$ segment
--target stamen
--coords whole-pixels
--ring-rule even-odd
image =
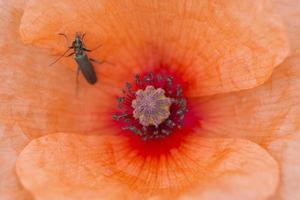
[[[142,76],[138,74],[135,77],[135,81],[133,85],[127,81],[125,87],[122,91],[124,96],[117,98],[118,104],[119,112],[113,115],[113,119],[121,123],[122,130],[130,131],[136,135],[140,136],[142,140],[161,139],[170,135],[177,129],[181,129],[184,125],[185,114],[188,112],[186,99],[184,97],[181,85],[177,84],[175,79],[171,76],[168,75],[156,74],[152,72]]]
[[[141,82],[139,74],[136,74],[135,76],[136,84],[140,84]]]
[[[157,81],[161,81],[162,80],[162,76],[161,75],[157,75]]]

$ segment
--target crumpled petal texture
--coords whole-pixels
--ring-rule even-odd
[[[108,199],[123,194],[131,199],[138,198],[146,189],[140,186],[150,183],[155,199],[166,198],[180,190],[182,199],[263,199],[273,193],[278,181],[278,166],[264,150],[251,142],[237,139],[220,139],[226,137],[250,139],[268,150],[280,165],[280,183],[275,199],[297,199],[295,192],[299,186],[297,154],[299,143],[299,59],[290,58],[275,70],[271,79],[259,87],[253,88],[267,80],[276,66],[284,59],[288,52],[287,38],[279,20],[267,1],[186,1],[167,3],[159,1],[83,1],[37,1],[29,0],[23,16],[24,5],[15,6],[13,1],[1,1],[0,28],[6,32],[0,39],[1,66],[0,81],[0,120],[11,125],[1,132],[0,150],[5,153],[0,155],[2,161],[0,179],[6,191],[0,195],[0,199],[30,198],[24,188],[20,186],[14,172],[14,162],[21,149],[34,137],[59,131],[88,134],[114,132],[109,111],[115,105],[111,103],[125,81],[136,73],[146,69],[150,70],[160,62],[170,65],[171,71],[183,73],[186,79],[190,80],[189,97],[195,97],[192,102],[201,104],[199,111],[202,116],[202,130],[194,130],[201,135],[215,138],[191,140],[180,151],[175,151],[170,159],[152,160],[134,159],[137,152],[124,153],[124,143],[113,136],[85,136],[57,134],[32,141],[24,150],[18,164],[18,172],[24,185],[38,197],[49,199],[63,199],[67,196],[82,199],[86,193],[90,199],[109,194]],[[90,54],[93,58],[109,60],[116,65],[95,67],[101,83],[92,88],[80,77],[79,96],[75,96],[75,62],[71,59],[63,59],[52,67],[47,66],[57,57],[51,56],[49,49],[58,55],[65,50],[66,42],[56,34],[64,31],[72,41],[75,31],[87,32],[86,43],[91,48],[102,43],[102,48]],[[297,17],[297,11],[291,9],[293,1],[284,2],[285,9],[279,10],[287,23],[294,57],[299,47],[297,27],[290,19]],[[212,94],[219,94],[209,97],[198,97]],[[119,162],[110,162],[113,156]],[[142,165],[146,171],[137,170]],[[149,176],[158,172],[161,176]],[[133,192],[132,185],[139,189]]]
[[[101,128],[95,125],[101,124],[97,117],[99,113],[95,113],[91,108],[98,106],[105,107],[109,107],[109,101],[102,95],[113,90],[100,88],[101,93],[95,88],[89,87],[85,82],[81,82],[79,88],[79,96],[76,96],[75,87],[75,73],[64,66],[60,65],[53,67],[48,66],[53,61],[46,52],[38,48],[23,44],[19,35],[19,26],[23,11],[21,5],[17,6],[15,2],[1,2],[1,8],[5,8],[5,12],[1,12],[1,22],[0,26],[2,30],[6,30],[7,34],[0,38],[0,50],[1,58],[0,63],[1,69],[0,80],[1,78],[0,91],[0,120],[10,124],[18,123],[24,132],[30,139],[45,134],[64,130],[73,132],[92,131],[97,131]]]
[[[299,2],[298,2],[294,0],[272,0],[272,1],[277,9],[278,12],[283,19],[285,24],[287,28],[288,37],[290,41],[291,50],[291,54],[295,56],[295,55],[299,56],[300,50],[300,42],[299,38],[300,34],[300,20],[299,22],[300,14],[300,9]]]
[[[295,119],[288,117],[287,120],[284,120],[284,127],[290,130],[295,129],[294,134],[288,134],[288,137],[283,138],[273,141],[268,147],[269,150],[276,159],[281,165],[281,179],[278,191],[271,200],[297,200],[299,197],[298,192],[300,188],[299,155],[300,139],[299,125],[297,126],[295,122],[299,119],[300,114],[294,106],[292,113],[297,114]],[[289,38],[291,42],[291,52],[293,56],[291,63],[299,69],[300,58],[299,60],[300,46],[300,42],[299,38],[300,34],[300,21],[298,20],[300,16],[300,7],[298,2],[291,0],[273,0],[278,9],[279,14],[283,17],[284,21],[287,26],[288,30]],[[294,90],[294,94],[299,91]]]
[[[19,154],[25,146],[29,143],[29,139],[27,137],[23,132],[17,125],[13,126],[1,123],[0,126],[0,200],[30,200],[31,198],[30,194],[26,191],[20,183],[15,171],[15,162]]]
[[[161,31],[154,34],[162,34],[162,38],[147,34],[153,30],[162,30],[154,24],[160,24],[162,17],[169,18],[170,9],[173,9],[178,19],[171,23],[174,30],[188,23],[193,23],[187,27],[196,26],[200,28],[200,33],[211,29],[210,25],[215,26],[210,20],[215,18],[221,5],[204,1],[200,4],[193,5],[193,1],[189,1],[192,5],[183,5],[174,1],[172,8],[162,3],[148,5],[133,1],[127,6],[116,6],[113,1],[94,3],[92,11],[88,13],[102,22],[100,27],[93,19],[75,13],[85,10],[85,7],[79,9],[78,4],[67,1],[61,2],[65,6],[58,6],[55,2],[29,1],[22,19],[16,19],[13,27],[9,26],[5,28],[9,33],[3,40],[1,66],[10,66],[9,68],[5,67],[0,75],[5,82],[1,85],[2,97],[1,118],[6,121],[17,121],[30,137],[61,131],[70,132],[98,132],[102,129],[110,128],[109,118],[103,119],[96,116],[107,116],[108,111],[112,106],[107,95],[115,96],[125,82],[143,69],[151,70],[156,62],[164,61],[170,65],[171,70],[180,71],[187,80],[197,79],[201,84],[190,84],[189,95],[202,95],[215,93],[214,89],[225,93],[226,89],[221,91],[217,83],[198,76],[210,77],[215,72],[206,72],[216,65],[214,56],[199,56],[198,52],[209,54],[213,40],[210,38],[220,35],[222,41],[227,37],[226,41],[236,41],[236,37],[231,36],[224,32],[205,34],[197,39],[189,35],[183,38],[179,35],[180,31],[165,31],[165,22],[163,27],[163,35]],[[63,59],[54,66],[48,66],[56,57],[51,58],[48,51],[22,44],[18,35],[19,31],[17,25],[21,20],[22,39],[28,42],[50,48],[64,51],[65,45],[64,38],[59,38],[55,33],[64,32],[72,37],[75,31],[81,30],[87,32],[86,41],[87,45],[92,47],[102,43],[103,47],[96,52],[92,53],[91,57],[101,60],[103,57],[116,64],[114,67],[106,65],[95,67],[101,82],[94,87],[89,87],[82,78],[79,85],[79,97],[75,96],[75,62],[71,59]],[[252,18],[263,20],[254,29],[258,31],[262,28],[263,34],[267,34],[267,27],[273,27],[273,22],[267,26],[262,25],[275,17],[272,11],[268,9],[268,3],[259,2],[249,4],[254,14],[267,13],[271,16],[252,16],[248,8],[237,8],[231,0],[226,6],[233,16],[232,10],[242,11],[241,19],[231,22],[229,16],[227,25],[230,30],[243,29],[242,23],[250,23]],[[287,45],[280,23],[274,19],[274,34],[272,31],[271,37],[261,37],[262,45],[275,42],[266,48],[273,52],[261,54],[276,59],[254,73],[260,73],[262,69],[270,72],[259,77],[268,77],[276,63],[283,59],[284,55],[278,52],[287,52]],[[242,45],[243,40],[255,43],[260,41],[254,35],[250,34],[240,39],[241,44],[236,44],[237,48]],[[61,9],[67,9],[68,12],[60,12],[59,18],[69,14],[72,19],[56,20],[51,14],[57,14]],[[193,64],[191,62],[206,57],[211,57],[209,65]],[[140,30],[140,24],[132,24],[134,19],[147,21],[146,31]],[[166,51],[149,46],[150,43],[156,46],[170,44],[170,50]],[[215,84],[216,87],[207,93],[202,89],[207,84]],[[252,73],[239,73],[237,77],[246,80],[253,80],[246,77]],[[130,6],[147,14],[131,12],[125,9]],[[230,70],[224,70],[225,80],[232,75],[225,74],[230,71],[240,72],[236,69]],[[113,10],[102,15],[101,11],[104,7]],[[124,31],[110,30],[100,31],[104,28],[117,28]],[[201,41],[209,41],[205,49],[196,49],[203,48]],[[265,58],[256,58],[260,63],[271,59]],[[12,52],[19,57],[12,59],[8,52]],[[232,63],[232,66],[240,67],[246,69],[244,65]],[[225,45],[224,51],[233,45],[227,45],[220,42],[219,45]],[[190,75],[187,71],[187,66],[194,70]],[[88,30],[85,26],[93,27],[100,30]],[[190,11],[189,15],[181,10],[181,7]],[[154,10],[162,10],[162,14],[155,14]],[[249,60],[245,63],[253,63],[247,53]],[[204,14],[196,9],[205,9]],[[64,21],[65,29],[59,26]],[[38,7],[48,5],[45,10]],[[46,24],[48,28],[55,27],[55,30],[46,29]],[[189,31],[196,35],[198,31]],[[194,46],[185,48],[181,45]],[[158,47],[162,49],[169,49],[166,47]],[[159,38],[163,40],[151,41]],[[85,3],[80,6],[89,6]],[[102,21],[103,16],[108,18]],[[138,47],[145,46],[144,50]],[[133,32],[137,37],[132,37]],[[231,56],[236,59],[236,54]],[[144,12],[146,8],[150,12]],[[257,66],[251,64],[251,68]],[[225,83],[226,87],[231,84]],[[175,58],[170,58],[172,54]]]
[[[260,144],[266,148],[270,153],[281,165],[281,179],[279,189],[272,200],[276,200],[280,199],[287,200],[293,200],[298,198],[298,194],[294,192],[300,188],[299,182],[300,178],[299,173],[298,151],[300,146],[300,142],[299,138],[300,134],[300,93],[300,61],[299,57],[291,57],[275,70],[270,80],[260,87],[247,91],[238,92],[226,95],[220,95],[217,97],[201,99],[199,111],[205,115],[202,125],[202,134],[211,137],[232,137],[248,139]]]
[[[300,161],[299,151],[300,149],[300,132],[297,133],[289,137],[280,140],[276,140],[269,145],[268,148],[269,151],[272,152],[273,157],[281,163],[281,179],[280,184],[277,191],[271,200],[276,200],[280,199],[287,200],[297,200],[299,197],[298,191],[300,187],[300,167],[299,169]]]
[[[300,103],[300,71],[299,58],[290,58],[285,62],[274,70],[272,77],[264,84],[252,90],[249,90],[199,99],[199,112],[202,113],[203,119],[202,126],[203,134],[212,137],[233,137],[249,139],[262,145],[267,146],[271,142],[276,139],[284,138],[297,133],[299,129]]]
[[[181,69],[194,86],[190,90],[190,96],[208,95],[251,88],[263,83],[271,74],[273,69],[285,58],[288,52],[288,46],[287,39],[279,18],[275,14],[268,1],[239,1],[235,0],[221,1],[203,0],[162,2],[158,0],[154,1],[143,1],[139,0],[127,1],[118,1],[106,0],[101,2],[92,0],[72,1],[66,1],[30,0],[26,7],[24,15],[21,22],[20,31],[23,41],[48,48],[59,49],[63,52],[62,45],[54,34],[61,32],[65,33],[73,37],[74,33],[78,31],[87,33],[87,44],[103,44],[103,48],[97,56],[112,57],[117,64],[128,68],[138,65],[150,69],[154,63],[163,62],[170,64],[174,68],[183,65]]]
[[[276,190],[279,175],[277,164],[267,152],[257,145],[246,140],[228,139],[205,139],[196,135],[189,137],[181,147],[172,151],[170,155],[158,157],[141,157],[138,153],[128,148],[128,142],[108,133],[103,133],[99,136],[89,136],[60,133],[48,135],[32,141],[22,152],[17,163],[17,172],[23,184],[39,199],[49,200],[56,199],[120,199],[152,199],[198,199],[211,200],[220,198],[225,199],[264,199],[272,194]]]

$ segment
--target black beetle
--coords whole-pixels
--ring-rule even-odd
[[[67,57],[71,56],[75,54],[74,58],[78,65],[77,69],[76,82],[78,81],[78,76],[80,71],[81,71],[88,83],[92,84],[92,85],[96,83],[97,81],[97,77],[93,66],[91,62],[95,62],[100,64],[104,63],[104,61],[100,62],[88,57],[86,53],[87,52],[91,52],[92,50],[87,49],[84,44],[83,41],[85,34],[82,34],[78,32],[75,34],[75,38],[73,42],[72,41],[72,46],[68,47],[68,49],[57,59],[52,63],[49,65],[51,65],[55,64],[58,60],[65,56],[65,55],[70,49],[74,49],[74,51],[68,55],[65,57]],[[66,35],[62,33],[58,34],[61,35],[65,37],[68,42],[68,39]]]

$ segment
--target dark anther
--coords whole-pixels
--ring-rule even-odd
[[[123,118],[129,116],[127,115],[129,114],[125,113],[120,115],[114,114],[112,115],[113,119],[116,119],[114,120],[118,121]]]
[[[149,73],[148,75],[144,76],[144,81],[150,83],[153,79],[153,73]]]
[[[168,76],[167,78],[168,86],[172,86],[173,78],[172,76]]]
[[[125,98],[126,97],[118,97],[118,102],[120,103],[124,102]]]
[[[134,85],[128,82],[127,81],[125,87],[122,91],[123,95],[117,98],[119,110],[120,111],[112,116],[115,121],[122,121],[121,125],[122,129],[129,131],[141,137],[142,140],[161,139],[166,137],[172,134],[174,130],[182,128],[184,123],[185,115],[188,111],[187,106],[187,102],[183,95],[183,88],[179,85],[177,85],[175,79],[171,76],[152,73],[144,75],[136,74]],[[162,104],[161,98],[163,94],[164,103],[168,102],[168,108],[157,106]],[[153,112],[150,110],[159,111],[160,114],[156,115],[157,112]],[[162,114],[168,113],[168,115],[162,118]],[[149,113],[154,113],[150,115],[146,114],[150,108]]]
[[[141,135],[141,131],[139,130],[134,126],[126,126],[121,129],[125,130],[129,130],[133,132],[138,135]]]
[[[138,84],[142,83],[141,82],[139,74],[136,74],[135,77],[136,83]]]
[[[157,76],[157,81],[161,81],[162,79],[162,77],[159,73]]]
[[[150,80],[153,80],[154,76],[154,73],[152,72],[150,72],[149,75]]]
[[[166,122],[168,127],[171,128],[173,128],[177,125],[170,119],[169,118]]]
[[[126,81],[126,86],[129,91],[131,88],[131,83],[127,82]]]
[[[114,120],[119,121],[120,119],[118,115],[117,114],[113,114],[112,116]]]
[[[179,110],[175,113],[178,115],[183,115],[184,113],[184,111],[183,110]]]
[[[182,96],[182,92],[183,92],[181,87],[178,85],[177,86],[176,95],[177,97],[181,97]]]

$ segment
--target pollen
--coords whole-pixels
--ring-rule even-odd
[[[141,89],[136,92],[136,99],[132,101],[132,107],[134,108],[133,115],[135,119],[138,119],[141,125],[146,126],[154,125],[156,127],[169,117],[170,113],[170,107],[172,103],[172,99],[165,96],[165,91],[161,88],[156,89],[152,86],[147,86],[145,90],[141,90]]]

